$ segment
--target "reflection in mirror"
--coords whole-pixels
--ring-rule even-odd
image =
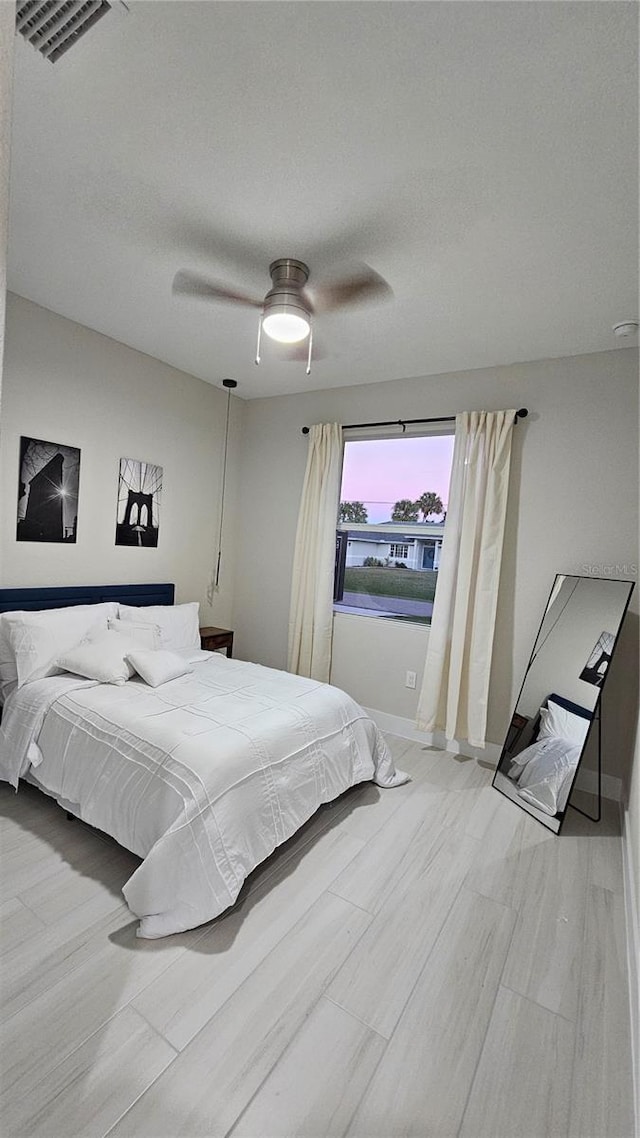
[[[533,649],[492,785],[557,834],[560,830],[592,724],[599,719],[599,699],[633,587],[632,582],[598,578],[558,575],[554,582]]]

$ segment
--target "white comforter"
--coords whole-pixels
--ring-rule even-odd
[[[234,902],[247,875],[305,822],[319,807],[356,783],[372,779],[387,787],[407,780],[396,768],[378,727],[348,695],[332,686],[214,654],[195,652],[194,673],[152,689],[136,678],[120,688],[64,675],[31,682],[9,696],[0,728],[0,776],[15,786],[33,765],[39,783],[57,798],[73,805],[77,815],[144,859],[122,890],[129,906],[140,919],[139,936],[153,938],[192,928],[217,916]]]
[[[531,744],[513,759],[510,774],[517,784],[519,796],[546,813],[553,816],[564,811],[572,785],[573,777],[581,755],[581,745],[569,740],[551,736],[547,736]]]

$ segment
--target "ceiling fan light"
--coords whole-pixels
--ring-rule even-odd
[[[299,310],[293,311],[286,305],[275,306],[265,315],[262,325],[264,332],[274,340],[284,343],[294,343],[299,342],[308,336],[310,329],[310,323],[307,317]]]

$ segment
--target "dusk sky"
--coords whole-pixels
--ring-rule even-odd
[[[454,435],[414,438],[403,438],[379,440],[349,440],[345,442],[341,501],[362,501],[367,508],[369,522],[379,522],[389,520],[394,503],[404,497],[415,501],[423,492],[434,491],[439,495],[446,511],[448,500],[450,475]]]

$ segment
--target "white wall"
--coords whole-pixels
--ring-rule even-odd
[[[577,583],[569,577],[564,583],[549,613],[548,625],[541,628],[536,658],[528,672],[525,686],[518,703],[518,711],[529,717],[535,717],[545,699],[552,691],[590,711],[594,709],[599,693],[598,687],[581,679],[580,674],[603,631],[617,634],[621,615],[627,600],[628,586],[607,580],[588,579]]]
[[[405,718],[413,718],[415,714],[416,692],[420,689],[424,667],[426,647],[425,626],[346,614],[336,614],[334,621],[333,652],[331,683],[346,690],[362,705]],[[416,672],[417,679],[416,691],[405,687],[405,679],[407,670]]]
[[[15,31],[15,2],[5,2],[0,4],[0,406],[2,394],[2,367],[4,344],[6,289],[6,267],[8,228],[8,213],[11,125],[13,50]]]
[[[0,581],[4,587],[20,586],[174,581],[178,600],[199,600],[202,623],[230,625],[234,574],[238,436],[244,403],[234,398],[230,439],[221,588],[209,608],[205,595],[215,560],[227,393],[12,294],[8,295],[3,407],[0,423]],[[20,434],[80,447],[81,457],[77,544],[16,542],[16,515]],[[164,467],[158,549],[115,547],[115,532],[119,458],[138,458]]]
[[[372,385],[338,388],[249,402],[246,407],[242,449],[241,515],[252,521],[241,533],[236,587],[235,622],[239,655],[277,667],[285,667],[291,570],[296,521],[308,447],[300,427],[322,421],[350,422],[445,415],[465,409],[529,406],[530,416],[515,427],[510,499],[489,706],[488,739],[501,743],[556,571],[581,574],[585,565],[636,565],[638,541],[638,375],[636,351],[625,350]],[[404,674],[426,650],[427,630],[408,626],[393,630],[393,650],[386,621],[367,629],[354,618],[336,616],[333,678],[367,706],[412,718],[418,697],[404,688]],[[617,695],[612,672],[608,682],[609,696],[620,724],[617,742],[609,748],[609,774],[628,776],[637,703],[637,615],[619,645],[625,666],[617,668]],[[638,614],[637,594],[631,604]]]

